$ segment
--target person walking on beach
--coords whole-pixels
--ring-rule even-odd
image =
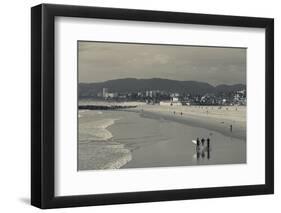
[[[232,123],[230,126],[230,132],[232,132],[233,128]]]
[[[199,146],[200,145],[200,141],[198,137],[196,140],[196,145]]]
[[[210,140],[211,139],[207,138],[207,148],[208,152],[210,148]]]
[[[202,137],[201,142],[202,146],[204,146],[205,139],[203,138]]]
[[[199,138],[197,138],[196,143],[196,147],[197,153],[200,149],[200,142]]]

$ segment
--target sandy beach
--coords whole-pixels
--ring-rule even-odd
[[[209,129],[215,131],[217,131],[225,135],[241,139],[246,141],[246,106],[165,106],[155,105],[141,104],[135,109],[128,109],[129,111],[142,112],[151,116],[161,116],[165,119],[190,125]],[[232,132],[230,127],[232,124]]]

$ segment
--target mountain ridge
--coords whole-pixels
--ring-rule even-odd
[[[243,89],[246,89],[246,85],[242,84],[231,84],[233,85],[222,84],[215,86],[205,82],[195,81],[183,81],[175,80],[160,78],[142,79],[132,78],[124,78],[120,79],[117,79],[94,83],[79,83],[79,88],[78,92],[80,97],[91,96],[97,96],[98,93],[102,92],[102,88],[108,88],[109,92],[115,92],[119,93],[126,92],[144,92],[150,90],[157,90],[169,92],[176,92],[182,94],[184,93],[189,94],[195,94],[202,95],[206,93],[213,93],[215,94],[235,91]]]

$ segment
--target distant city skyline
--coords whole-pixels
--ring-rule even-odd
[[[121,43],[98,42],[78,41],[78,67],[79,83],[93,83],[125,78],[133,78],[142,79],[159,78],[184,81],[194,81],[205,82],[215,86],[221,84],[246,84],[246,48],[232,48],[192,46],[160,45]]]

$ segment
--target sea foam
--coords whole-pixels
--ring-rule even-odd
[[[88,123],[81,125],[79,125],[79,142],[89,142],[90,140],[95,141],[106,141],[112,138],[113,136],[110,131],[107,130],[108,127],[114,124],[117,119],[102,119],[100,120],[92,121]]]
[[[96,169],[94,170],[109,169],[116,169],[120,168],[126,164],[130,161],[131,161],[132,157],[130,150],[126,149],[123,144],[119,144],[115,142],[111,142],[109,141],[103,142],[102,141],[98,142],[84,143],[79,144],[79,154],[78,169],[81,170],[89,170]]]
[[[79,127],[79,143],[78,147],[79,151],[78,170],[89,170],[96,169],[94,170],[107,169],[116,169],[120,168],[129,162],[132,158],[131,152],[129,149],[125,148],[124,144],[120,144],[113,140],[113,136],[107,128],[114,124],[118,120],[122,118],[103,118],[100,116],[102,112],[96,111],[90,111],[81,113],[83,117],[80,118]]]

